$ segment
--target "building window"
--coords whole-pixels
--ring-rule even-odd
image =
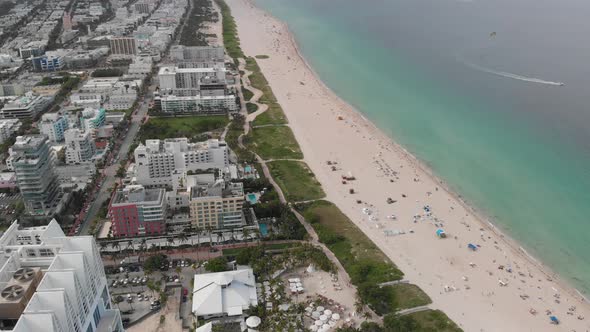
[[[27,256],[30,257],[36,257],[37,255],[36,250],[34,249],[27,249]]]
[[[100,311],[98,306],[97,306],[93,314],[93,315],[95,326],[97,326],[99,321],[100,321],[101,316]]]
[[[41,248],[40,250],[39,248],[39,253],[40,257],[53,257],[54,255],[54,254],[53,250],[45,248]]]

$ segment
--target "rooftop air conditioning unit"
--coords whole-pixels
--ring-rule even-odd
[[[18,319],[26,307],[29,301],[35,292],[38,285],[42,277],[41,269],[37,267],[33,268],[29,267],[25,267],[17,270],[13,273],[13,277],[8,282],[4,288],[0,290],[0,320],[11,319]]]

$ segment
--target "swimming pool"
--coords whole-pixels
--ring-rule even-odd
[[[259,224],[259,228],[261,236],[263,236],[264,237],[268,235],[268,231],[267,224]]]
[[[247,199],[250,203],[251,204],[256,204],[258,200],[257,195],[252,193],[248,194],[247,195]]]

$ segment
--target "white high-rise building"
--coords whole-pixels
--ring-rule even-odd
[[[181,96],[185,96],[196,95],[200,89],[200,83],[202,79],[209,78],[213,78],[225,82],[226,71],[225,67],[223,65],[209,68],[180,68],[172,66],[165,66],[160,68],[158,75],[161,93],[168,92]]]
[[[47,137],[44,135],[26,135],[24,136],[18,136],[14,145],[12,146],[10,156],[7,160],[7,166],[9,163],[16,173],[17,183],[23,197],[26,209],[29,213],[37,215],[50,215],[58,210],[61,200],[61,196],[60,192],[52,154],[50,150]]]
[[[224,46],[191,46],[177,45],[170,48],[170,58],[178,64],[188,63],[192,63],[196,65],[201,64],[205,65],[219,64],[223,65],[225,59]]]
[[[68,128],[69,126],[67,117],[62,114],[58,113],[47,113],[42,116],[41,122],[40,120],[39,124],[39,128],[41,133],[47,135],[50,141],[55,142],[60,142],[64,140],[64,133]]]
[[[120,312],[112,307],[107,281],[98,249],[93,236],[66,237],[55,219],[46,226],[20,229],[19,224],[14,222],[0,238],[0,331],[27,332],[35,331],[52,332],[124,332]]]
[[[65,131],[66,155],[66,164],[77,164],[91,161],[96,152],[95,144],[90,131],[82,131],[78,129],[69,129]]]
[[[136,177],[137,183],[147,186],[172,186],[177,175],[185,171],[191,171],[213,169],[223,169],[229,165],[229,149],[224,141],[220,141],[216,139],[211,139],[205,142],[193,143],[189,143],[187,138],[173,138],[175,139],[157,140],[146,140],[145,145],[141,144],[135,149],[134,153],[136,165]]]

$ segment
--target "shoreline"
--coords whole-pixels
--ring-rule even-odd
[[[392,154],[396,154],[413,168],[415,173],[423,173],[438,187],[449,196],[474,218],[478,225],[470,225],[485,229],[497,238],[501,244],[507,247],[512,259],[519,258],[535,268],[546,280],[538,282],[549,287],[552,283],[560,290],[559,294],[566,293],[587,310],[587,300],[579,291],[551,269],[526,251],[519,243],[504,233],[501,228],[493,224],[482,212],[478,210],[461,196],[453,191],[448,184],[436,176],[434,172],[416,157],[386,134],[360,112],[342,99],[323,82],[307,61],[299,49],[295,36],[289,30],[287,24],[275,18],[263,9],[259,7],[251,0],[233,0],[227,2],[231,7],[235,7],[237,1],[241,1],[261,12],[264,19],[270,19],[273,29],[277,23],[279,29],[286,30],[286,37],[279,32],[280,38],[285,38],[294,50],[300,62],[304,65],[314,81],[323,91],[327,98],[331,98],[337,109],[336,113],[344,115],[348,123],[348,117],[353,118],[353,123],[365,128],[373,137],[377,141],[393,148]],[[382,240],[376,241],[375,234],[368,233],[366,228],[356,215],[350,213],[351,209],[347,209],[337,200],[333,200],[328,193],[329,186],[322,177],[323,173],[316,168],[311,162],[308,149],[305,149],[303,137],[297,133],[297,123],[293,123],[293,115],[277,93],[280,102],[283,107],[295,134],[305,154],[305,160],[321,182],[328,195],[326,199],[333,201],[360,228],[376,243],[407,276],[412,273],[402,263],[399,258],[393,257],[384,247]],[[465,329],[462,319],[454,315],[450,315],[445,305],[440,308]],[[258,62],[265,75],[269,78],[268,72],[264,70],[266,66],[264,60]],[[238,31],[243,34],[243,31],[240,20],[236,20],[238,24]],[[439,307],[437,301],[433,296],[433,307]],[[418,283],[429,295],[435,295]],[[275,89],[276,85],[269,79],[270,85]],[[253,57],[256,53],[247,52]],[[277,52],[279,48],[285,46],[276,46]],[[235,17],[238,11],[233,11]],[[559,316],[564,317],[560,311]],[[309,78],[304,73],[305,78]]]
[[[370,120],[366,118],[363,113],[348,103],[326,85],[304,56],[300,49],[294,33],[292,33],[287,24],[279,19],[274,18],[281,23],[288,32],[289,39],[299,58],[313,75],[314,79],[326,92],[339,101],[343,107],[354,113],[369,127],[381,136],[396,148],[398,152],[408,158],[414,166],[420,169],[431,177],[431,179],[438,183],[441,188],[463,205],[463,207],[475,215],[481,226],[494,233],[507,245],[513,250],[521,255],[531,263],[535,265],[548,277],[554,279],[554,282],[561,284],[564,289],[569,291],[572,296],[580,296],[582,301],[590,302],[588,298],[581,293],[578,289],[550,267],[534,256],[529,253],[520,243],[491,221],[493,218],[488,216],[468,201],[461,195],[456,192],[429,167],[422,161],[393,139],[386,134]],[[251,4],[257,8],[272,16],[270,13],[256,5],[255,0],[246,0]]]

